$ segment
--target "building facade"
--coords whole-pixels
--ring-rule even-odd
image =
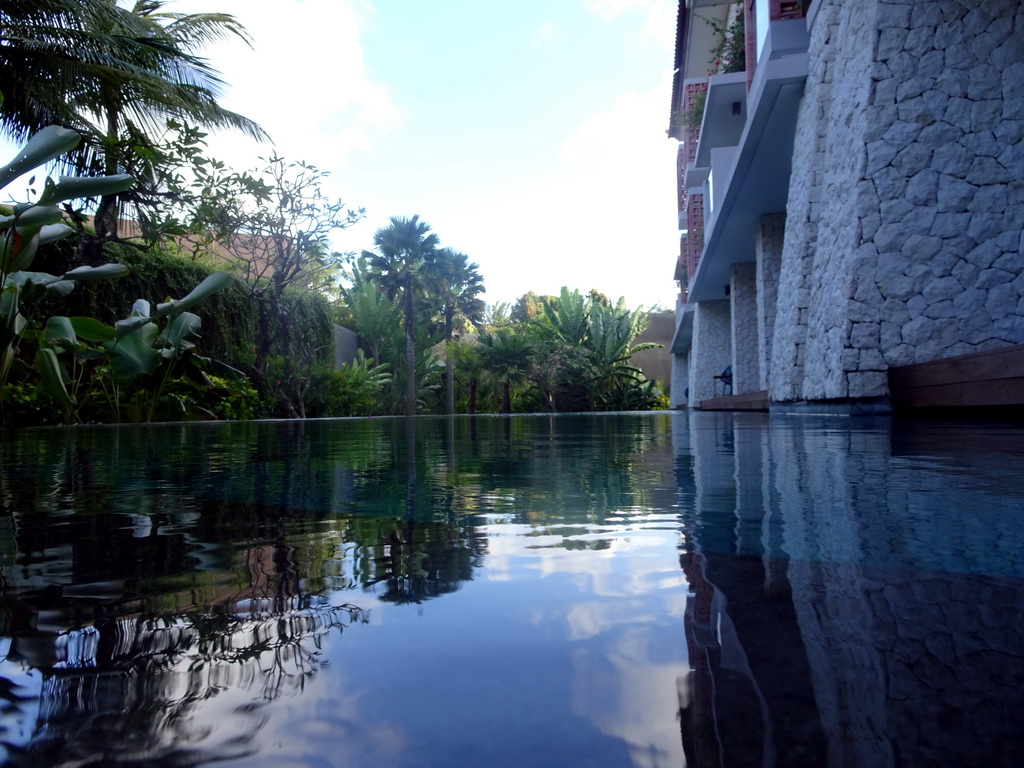
[[[1024,340],[1024,5],[1014,0],[680,0],[670,136],[679,140],[679,226],[683,232],[676,276],[681,288],[673,343],[673,405],[696,407],[726,392],[721,375],[729,367],[732,395],[760,393],[772,409],[804,406],[880,410],[891,407],[893,371],[938,360],[967,360],[959,367],[969,369],[975,354],[1016,349],[1016,357],[987,365],[1014,373]],[[1024,378],[1002,379],[1009,401],[1024,403]]]

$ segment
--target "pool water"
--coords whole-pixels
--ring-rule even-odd
[[[1019,765],[1024,759],[1024,429],[1022,425],[664,412],[633,414],[339,420],[105,427],[11,432],[0,437],[0,751],[8,765],[309,766],[846,766]]]

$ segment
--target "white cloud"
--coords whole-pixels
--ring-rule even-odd
[[[359,34],[372,15],[372,8],[364,3],[340,0],[279,0],[272,14],[247,0],[220,0],[217,10],[234,15],[246,28],[254,43],[251,50],[238,40],[225,41],[205,52],[231,86],[220,103],[262,124],[274,142],[273,150],[290,159],[304,159],[321,166],[342,167],[353,151],[369,149],[377,138],[395,129],[402,119],[384,84],[373,81],[366,68]],[[231,165],[251,166],[258,155],[269,153],[270,149],[229,134],[212,138],[211,147]],[[173,8],[187,13],[209,10],[206,0],[179,0]]]
[[[636,11],[644,13],[646,17],[642,30],[642,36],[659,40],[669,47],[674,46],[674,34],[678,4],[672,0],[584,0],[585,9],[605,22],[612,22],[628,12]]]
[[[604,21],[612,21],[628,11],[635,9],[642,9],[652,4],[652,0],[585,0],[584,5],[587,11],[597,16]]]
[[[530,289],[540,293],[557,293],[562,285],[586,291],[594,287],[614,300],[623,295],[631,305],[660,303],[674,307],[675,288],[671,273],[679,246],[676,225],[674,165],[676,146],[653,128],[664,122],[669,86],[668,75],[658,87],[647,93],[622,93],[608,110],[590,117],[563,143],[560,162],[533,185],[489,199],[477,200],[471,210],[462,210],[460,247],[478,261],[489,286],[487,301],[512,301]],[[528,231],[528,241],[517,235]],[[436,230],[446,231],[438,220]]]
[[[545,21],[539,27],[530,40],[531,44],[535,47],[548,43],[564,39],[564,31],[554,23]]]

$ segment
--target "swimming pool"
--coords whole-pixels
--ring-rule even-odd
[[[339,420],[104,427],[9,433],[0,441],[0,568],[0,734],[9,764],[54,765],[420,766],[1017,765],[1022,754],[1024,545],[1024,432],[1019,425],[664,412],[633,414]]]

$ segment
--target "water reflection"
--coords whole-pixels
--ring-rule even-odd
[[[1024,696],[1024,559],[1024,431],[1014,426],[770,418],[758,415],[660,414],[254,423],[11,433],[0,438],[0,735],[11,765],[191,765],[478,766],[779,766],[1016,765],[1024,743],[1016,727]]]
[[[1017,765],[1024,748],[1018,725],[1024,679],[1024,622],[1018,608],[1024,598],[1024,519],[1023,430],[1012,426],[791,420],[756,417],[702,414],[676,426],[677,480],[689,513],[683,565],[692,591],[686,618],[691,667],[684,708],[684,740],[689,765]]]
[[[422,765],[415,732],[389,714],[368,715],[361,671],[374,669],[374,684],[405,677],[390,655],[374,648],[357,671],[342,672],[348,638],[371,627],[390,632],[390,607],[421,606],[478,578],[488,549],[487,526],[500,519],[525,525],[554,517],[570,527],[602,521],[611,511],[632,507],[652,492],[634,479],[632,457],[641,455],[657,430],[650,421],[597,431],[585,420],[358,420],[337,422],[189,425],[12,433],[0,441],[0,564],[2,568],[0,693],[7,704],[0,727],[10,763],[86,765],[135,764],[196,765],[225,758],[273,765],[289,750],[311,749],[332,762],[343,752],[359,763]],[[564,538],[565,548],[589,551],[585,530]],[[587,469],[557,478],[549,473],[555,464]],[[296,699],[310,712],[308,720],[294,721]],[[334,741],[340,727],[352,743],[340,751]],[[568,436],[578,461],[555,444]],[[443,662],[419,664],[443,675]],[[429,643],[415,634],[403,642]]]
[[[16,636],[7,656],[8,663],[24,662],[41,674],[33,738],[26,748],[12,752],[11,763],[31,765],[96,765],[137,760],[164,765],[193,765],[214,753],[219,759],[251,755],[259,749],[252,742],[265,705],[280,698],[298,696],[323,663],[322,643],[327,635],[364,619],[359,607],[296,600],[291,610],[252,602],[223,606],[215,613],[172,614],[101,621],[81,630]],[[236,692],[246,692],[241,701]]]

